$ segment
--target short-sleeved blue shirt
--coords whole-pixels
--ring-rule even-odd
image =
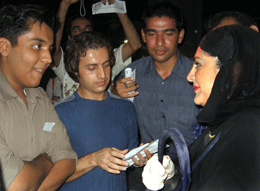
[[[138,90],[139,94],[134,98],[134,102],[138,117],[138,121],[141,137],[141,142],[146,143],[159,138],[164,129],[171,128],[177,128],[183,135],[186,140],[187,144],[191,144],[194,141],[195,137],[193,133],[193,129],[196,122],[196,117],[200,109],[195,105],[194,100],[195,95],[193,87],[187,80],[187,76],[192,67],[193,62],[178,51],[178,58],[171,74],[164,81],[156,70],[152,57],[148,57],[140,59],[130,64],[128,67],[136,70],[136,83],[140,86]],[[123,71],[120,77],[125,76]]]

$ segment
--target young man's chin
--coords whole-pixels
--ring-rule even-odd
[[[38,82],[30,83],[26,84],[25,87],[30,88],[34,88],[39,86],[40,85],[40,81],[36,81]]]
[[[99,88],[101,89],[96,89],[95,92],[97,94],[101,94],[105,93],[106,89],[102,88],[103,89]]]

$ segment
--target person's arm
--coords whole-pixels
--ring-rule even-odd
[[[55,45],[55,53],[53,55],[53,64],[52,62],[51,67],[58,67],[61,59],[61,51],[60,46],[63,34],[63,33],[67,12],[71,4],[78,2],[80,0],[62,0],[60,4],[60,6],[57,15],[58,20],[59,18],[60,26],[55,36],[56,36]]]
[[[125,14],[117,13],[117,14],[122,25],[123,29],[125,33],[126,39],[129,41],[123,47],[122,53],[122,57],[123,61],[125,61],[136,51],[140,48],[141,48],[141,42],[138,34],[133,24],[129,18],[127,14]],[[113,4],[114,0],[108,0],[108,4],[110,5]],[[100,0],[104,3],[102,4],[106,4],[106,0]]]
[[[140,48],[141,48],[141,42],[138,34],[133,24],[129,18],[127,14],[125,14],[117,13],[119,19],[123,27],[123,29],[125,33],[126,39],[129,41],[123,47],[122,53],[122,57],[123,61],[127,60],[128,58]]]
[[[30,161],[24,161],[16,156],[15,155],[12,150],[8,145],[9,144],[5,141],[9,141],[7,136],[6,138],[1,127],[0,130],[0,156],[2,171],[3,178],[5,185],[6,189],[14,191],[19,190],[37,190],[51,169],[53,164],[50,158],[47,154],[41,154],[32,160]]]
[[[45,191],[43,190],[50,191],[54,191],[58,189],[66,180],[66,179],[74,173],[76,165],[75,159],[62,159],[64,160],[57,161],[53,166],[47,177],[44,180],[38,190],[39,191]]]
[[[125,171],[128,164],[127,162],[122,160],[124,156],[128,151],[127,149],[122,151],[115,148],[105,148],[89,154],[88,154],[83,157],[81,157],[78,161],[76,168],[76,170],[72,176],[68,178],[66,182],[70,182],[82,176],[93,169],[97,167],[99,167],[106,171],[110,173],[117,174],[121,173],[119,172],[121,171]]]
[[[42,154],[33,160],[29,162],[28,161],[24,161],[24,165],[21,171],[19,172],[10,186],[8,190],[12,191],[29,190],[27,191],[33,190],[37,190],[48,174],[51,169],[53,165],[49,156],[45,154]]]
[[[58,115],[53,105],[46,98],[45,109],[47,116],[45,120],[49,122],[53,122],[54,125],[50,131],[51,138],[48,142],[48,149],[45,151],[52,160],[54,164],[50,172],[41,185],[39,189],[40,191],[45,190],[51,191],[52,190],[57,190],[67,179],[67,178],[73,174],[76,168],[76,164],[77,156],[75,152],[72,148],[66,129],[63,124],[60,120]]]

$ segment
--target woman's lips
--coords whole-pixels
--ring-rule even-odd
[[[194,90],[194,92],[198,90],[200,87],[196,86],[193,86]]]

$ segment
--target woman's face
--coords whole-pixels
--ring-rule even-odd
[[[195,96],[194,100],[195,104],[203,106],[205,105],[211,93],[212,89],[216,76],[220,69],[216,67],[216,65],[217,57],[215,57],[211,56],[204,51],[199,47],[196,53],[194,58],[195,60],[192,68],[187,77],[188,81],[193,83],[194,91],[196,95]]]

